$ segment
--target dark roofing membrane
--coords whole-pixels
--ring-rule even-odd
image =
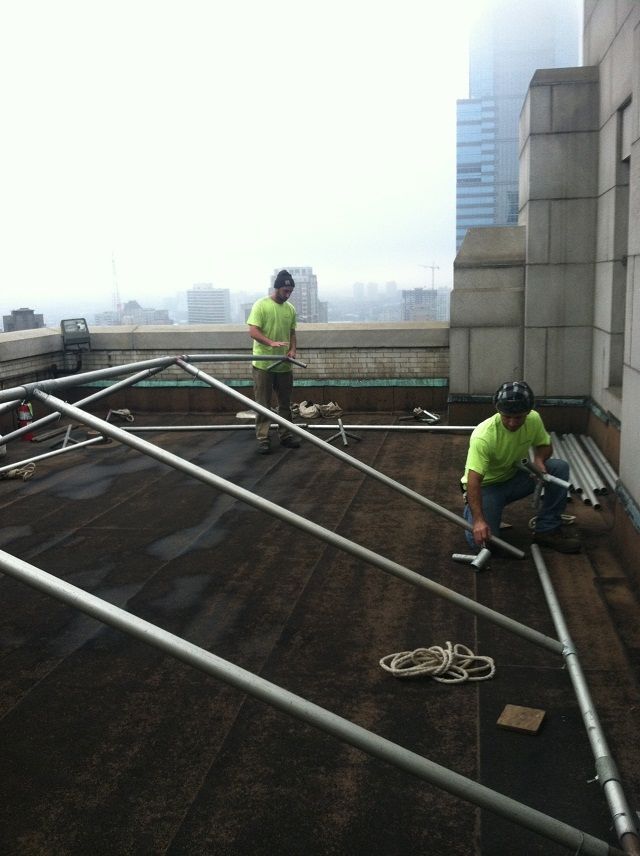
[[[0,486],[0,543],[2,549],[440,764],[606,841],[617,844],[579,710],[563,659],[185,475],[114,441],[40,462],[31,480],[5,480]],[[0,578],[0,770],[0,850],[13,854],[394,854],[561,854],[568,850],[365,754],[6,576]],[[528,551],[525,560],[494,556],[490,569],[478,574],[451,559],[453,552],[468,552],[461,529],[310,444],[260,457],[250,430],[145,435],[151,442],[471,598],[554,637],[554,629],[528,547],[527,521],[533,512],[527,500],[512,507],[506,539]],[[585,550],[575,557],[543,553],[631,805],[637,808],[640,785],[637,721],[640,708],[638,603],[607,542],[614,500],[603,496],[600,511],[571,502]],[[367,432],[347,450],[352,455],[456,513],[461,513],[459,481],[468,439],[464,434]],[[459,642],[496,660],[496,676],[486,682],[444,685],[427,678],[399,681],[383,671],[377,661],[392,652],[436,645]],[[506,703],[545,710],[543,728],[534,736],[503,730],[495,724]],[[233,416],[136,415],[136,425],[233,420]],[[43,451],[47,444],[8,444],[6,463]],[[349,415],[349,421],[398,423],[397,414]]]

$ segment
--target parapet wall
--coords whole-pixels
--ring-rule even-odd
[[[449,330],[447,324],[435,322],[371,324],[300,325],[298,332],[299,359],[308,367],[295,369],[298,398],[320,402],[338,399],[343,407],[353,410],[401,410],[415,406],[445,408],[448,388],[449,364]],[[0,385],[4,389],[46,378],[93,371],[171,355],[224,354],[247,357],[251,352],[251,341],[245,326],[223,325],[158,326],[100,327],[91,329],[91,350],[64,352],[61,334],[50,329],[0,335]],[[118,406],[177,411],[231,410],[234,404],[225,396],[214,392],[177,366],[172,366],[149,380],[118,394]],[[230,360],[226,362],[198,362],[198,368],[231,386],[251,394],[251,362]]]

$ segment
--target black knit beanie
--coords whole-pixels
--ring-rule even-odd
[[[286,270],[280,270],[275,279],[273,287],[276,289],[287,286],[287,287],[295,288],[295,283],[290,273]]]

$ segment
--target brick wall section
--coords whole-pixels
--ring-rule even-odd
[[[296,369],[297,381],[392,381],[447,380],[449,370],[448,325],[426,322],[413,324],[343,325],[304,325],[298,329],[299,359],[307,364],[307,369]],[[85,372],[172,355],[211,353],[250,356],[251,342],[245,327],[221,326],[121,327],[91,329],[91,350],[80,353],[80,371]],[[2,389],[49,377],[74,373],[78,364],[77,353],[63,353],[61,336],[51,329],[0,335],[0,384]],[[251,376],[251,362],[246,360],[242,362],[201,362],[197,367],[221,380],[248,381]],[[178,366],[172,366],[155,376],[155,380],[188,382],[194,380]]]

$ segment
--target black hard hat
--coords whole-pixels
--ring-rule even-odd
[[[502,384],[498,389],[494,395],[494,404],[499,412],[507,414],[517,414],[529,412],[534,406],[534,396],[533,392],[527,383],[523,381],[514,381]]]

